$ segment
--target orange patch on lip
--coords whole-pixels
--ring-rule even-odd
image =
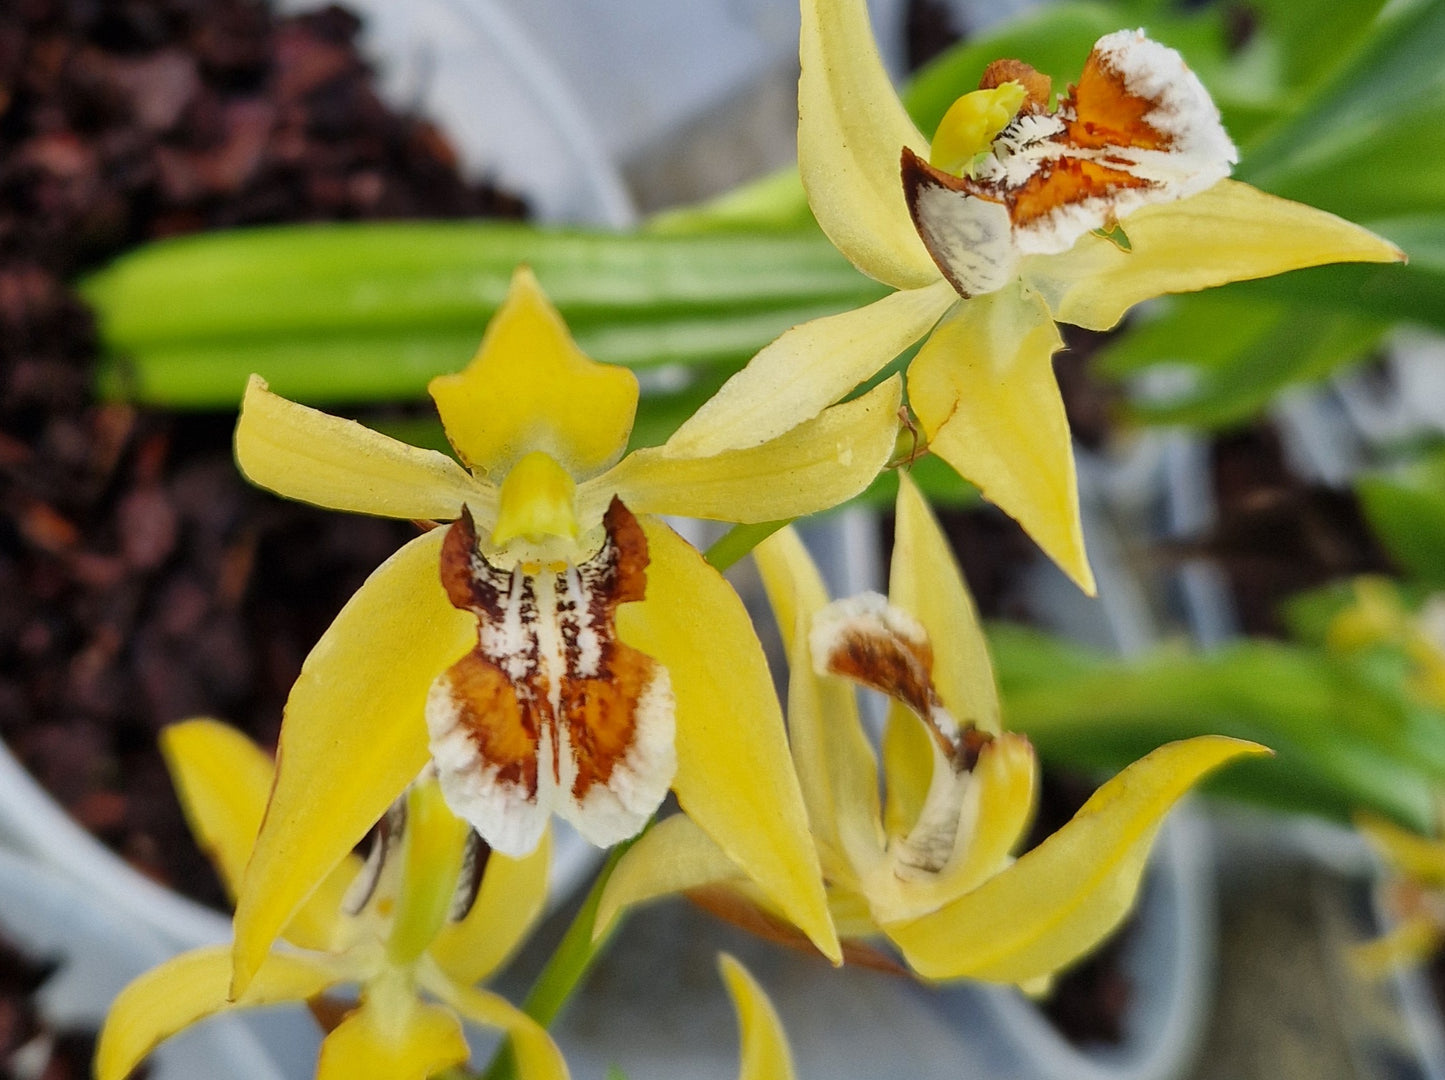
[[[633,514],[615,497],[604,517],[605,539],[597,554],[575,566],[498,568],[480,553],[474,521],[464,512],[442,544],[441,577],[451,603],[478,616],[477,647],[440,676],[429,699],[427,717],[438,774],[453,810],[470,820],[484,839],[511,855],[537,832],[547,813],[555,810],[596,843],[613,843],[635,832],[664,796],[676,765],[672,750],[672,699],[667,671],[648,656],[616,639],[615,617],[618,604],[644,599],[648,558],[646,537]]]
[[[537,788],[539,728],[550,710],[544,689],[528,685],[524,697],[498,665],[475,651],[460,659],[446,674],[459,712],[459,721],[465,725],[482,758],[497,767],[499,782],[516,785],[534,798]]]
[[[1129,188],[1149,188],[1151,183],[1120,169],[1111,168],[1098,162],[1075,158],[1064,158],[1046,163],[1024,185],[1013,192],[1010,202],[1010,215],[1015,227],[1024,227],[1052,213],[1062,205],[1097,198],[1107,198],[1121,190]]]
[[[1062,104],[1060,111],[1074,116],[1067,125],[1065,141],[1076,147],[1101,148],[1116,146],[1155,150],[1169,150],[1173,144],[1173,138],[1148,123],[1145,118],[1159,106],[1159,101],[1130,92],[1123,76],[1109,65],[1096,49],[1090,53],[1079,81]]]

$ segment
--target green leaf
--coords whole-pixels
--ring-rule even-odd
[[[1399,681],[1383,680],[1369,670],[1310,649],[1249,641],[1202,657],[1163,653],[1132,662],[1113,661],[1043,639],[1018,631],[1002,635],[989,633],[1008,725],[1029,735],[1045,760],[1083,767],[1116,769],[1166,741],[1212,732],[1256,740],[1277,751],[1274,760],[1247,764],[1207,785],[1212,792],[1283,810],[1321,815],[1345,822],[1355,807],[1366,806],[1401,822],[1423,828],[1434,818],[1434,793],[1445,779],[1445,717],[1408,699]]]
[[[1296,113],[1253,147],[1239,168],[1238,177],[1274,193],[1360,219],[1424,211],[1439,215],[1445,183],[1445,140],[1431,136],[1445,128],[1445,66],[1439,62],[1445,51],[1445,0],[1417,0],[1393,5],[1354,52]]]
[[[276,393],[312,405],[423,399],[430,378],[459,369],[474,354],[486,324],[485,319],[454,330],[441,325],[363,331],[321,328],[232,338],[197,337],[138,344],[126,354],[108,356],[97,371],[96,384],[100,397],[175,408],[233,408],[251,372],[261,374]],[[641,368],[672,364],[719,365],[735,370],[764,345],[794,324],[855,306],[842,298],[822,305],[702,313],[628,321],[579,321],[571,326],[578,344],[595,359]]]
[[[1302,312],[1280,304],[1250,300],[1247,292],[1230,287],[1171,299],[1162,316],[1144,322],[1100,352],[1098,370],[1116,376],[1136,373],[1159,362],[1189,366],[1189,379],[1175,395],[1133,402],[1135,416],[1151,423],[1179,423],[1212,429],[1242,423],[1256,415],[1286,386],[1318,380],[1370,356],[1390,328],[1387,320],[1363,317],[1350,311]]]
[[[1301,87],[1317,83],[1339,65],[1353,44],[1365,34],[1383,6],[1383,0],[1251,0],[1250,9],[1261,22],[1248,47],[1261,47],[1270,53],[1270,63],[1277,66],[1281,82],[1288,87]]]
[[[665,319],[684,314],[722,314],[840,302],[881,295],[881,289],[857,273],[816,230],[766,234],[686,236],[548,231],[510,223],[432,222],[302,225],[206,234],[153,244],[125,256],[82,282],[81,291],[98,310],[106,346],[124,351],[163,342],[231,339],[294,333],[365,334],[417,327],[479,333],[504,295],[515,266],[528,263],[570,324]]]
[[[1373,530],[1390,555],[1409,575],[1434,588],[1445,588],[1445,451],[1437,450],[1400,472],[1367,474],[1357,478],[1355,485],[1362,509]]]

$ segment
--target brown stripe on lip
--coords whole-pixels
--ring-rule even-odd
[[[630,511],[615,497],[604,518],[605,540],[596,554],[579,564],[530,576],[518,566],[506,571],[492,565],[478,549],[474,522],[464,513],[443,543],[440,578],[452,603],[478,617],[478,645],[438,679],[429,698],[427,716],[433,755],[444,792],[455,812],[469,820],[485,840],[508,855],[526,854],[552,810],[575,824],[595,844],[613,843],[634,834],[662,801],[674,773],[672,696],[666,670],[651,658],[616,639],[615,616],[619,604],[644,598],[648,560],[646,535]]]

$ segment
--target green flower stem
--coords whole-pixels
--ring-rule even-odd
[[[705,554],[706,561],[719,571],[724,571],[744,557],[769,536],[790,523],[789,519],[761,523],[736,525],[712,545]]]
[[[602,936],[593,939],[593,929],[601,896],[616,865],[638,836],[613,848],[580,908],[529,992],[522,1006],[525,1013],[544,1027],[551,1026],[624,920],[620,915]],[[503,1044],[483,1075],[483,1080],[514,1080],[515,1066],[509,1045]]]

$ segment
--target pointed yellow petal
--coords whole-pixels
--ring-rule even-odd
[[[424,705],[431,682],[475,643],[476,620],[450,604],[441,586],[438,569],[444,529],[436,529],[408,543],[369,577],[310,653],[288,700],[281,736],[276,786],[238,899],[236,918],[236,991],[242,991],[279,932],[314,889],[364,835],[428,760]]]
[[[1070,431],[1050,358],[1063,342],[1039,297],[1008,288],[963,302],[939,325],[908,369],[908,388],[911,405],[929,438],[929,449],[982,490],[983,496],[1018,521],[1036,543],[1085,591],[1092,594],[1095,586],[1084,548]]]
[[[452,445],[467,466],[484,471],[496,481],[527,452],[543,450],[579,478],[597,473],[618,459],[629,437],[638,399],[638,381],[630,370],[593,361],[577,347],[560,315],[542,291],[531,271],[523,266],[515,272],[508,295],[491,320],[475,359],[460,373],[435,377],[428,386]]]
[[[444,1001],[467,1019],[477,1024],[505,1031],[510,1038],[518,1080],[567,1080],[569,1073],[561,1053],[544,1028],[498,995],[454,984],[433,988]]]
[[[789,528],[773,535],[755,550],[755,559],[780,625],[787,614],[793,625],[784,631],[790,662],[788,727],[794,762],[825,874],[830,880],[848,886],[883,856],[883,842],[876,762],[857,712],[854,685],[843,679],[818,677],[814,672],[810,641],[813,616],[829,602],[822,578],[796,533]]]
[[[880,748],[885,780],[886,803],[885,810],[885,831],[888,836],[906,836],[918,820],[932,781],[935,745],[926,728],[907,707],[896,701],[890,701],[888,716]]]
[[[1166,745],[1131,765],[1097,790],[1071,822],[996,877],[930,915],[884,927],[916,972],[930,979],[972,978],[1014,984],[1053,972],[1087,952],[1123,919],[1133,901],[1152,841],[1168,808],[1206,773],[1239,756],[1269,752],[1259,745],[1220,736],[1205,736]]]
[[[642,519],[650,552],[646,600],[621,606],[617,619],[620,638],[666,665],[676,697],[678,767],[673,787],[683,808],[808,937],[835,963],[842,955],[828,915],[820,871],[768,667],[745,608],[731,587],[695,550],[658,520]]]
[[[928,632],[934,654],[933,681],[945,705],[959,722],[971,721],[980,729],[994,734],[1000,731],[998,698],[989,653],[970,594],[945,536],[918,488],[902,470],[896,508],[895,541],[890,568],[889,601],[917,618]]]
[[[779,1018],[767,994],[739,962],[728,954],[719,954],[719,967],[737,1013],[740,1035],[741,1059],[739,1080],[791,1080],[795,1075],[786,1036]]]
[[[322,1042],[315,1080],[423,1080],[467,1060],[470,1052],[460,1024],[454,1014],[439,1006],[423,1004],[413,997],[401,1000],[400,995],[387,994],[385,1004],[364,999],[362,1005],[347,1016]]]
[[[903,195],[899,158],[905,145],[927,159],[928,143],[911,121],[892,86],[875,45],[864,0],[803,0],[800,51],[798,155],[801,175],[814,215],[835,246],[865,273],[896,288],[914,288],[939,280],[939,272],[917,235]]]
[[[416,520],[450,520],[457,517],[464,502],[489,520],[495,516],[495,491],[475,480],[446,454],[407,445],[356,423],[290,401],[268,391],[263,379],[253,374],[247,386],[235,435],[235,452],[239,468],[251,483],[291,499],[340,510]]]
[[[214,720],[198,719],[169,726],[161,731],[160,745],[192,833],[215,866],[233,903],[253,848],[271,789],[274,770],[272,759],[238,730]],[[334,943],[342,896],[361,864],[359,859],[349,855],[328,877],[288,925],[284,935],[297,946],[326,950]]]
[[[1132,250],[1124,253],[1111,241],[1089,233],[1065,253],[1031,258],[1025,263],[1024,280],[1041,294],[1058,320],[1099,330],[1114,326],[1133,303],[1166,293],[1195,291],[1230,282],[1274,275],[1289,270],[1335,262],[1391,262],[1405,259],[1399,248],[1361,227],[1306,205],[1272,196],[1240,182],[1225,179],[1202,193],[1174,203],[1144,207],[1122,221]]]
[[[1379,854],[1393,870],[1408,879],[1428,886],[1445,887],[1445,841],[1428,839],[1376,815],[1361,812],[1356,818],[1356,826]]]
[[[764,444],[699,458],[679,457],[663,447],[635,451],[579,495],[579,512],[586,521],[594,508],[599,518],[614,490],[634,513],[668,514],[749,523],[791,519],[835,506],[864,490],[886,464],[896,444],[902,383],[895,376],[856,400],[827,409],[821,415]]]
[[[274,769],[272,758],[237,729],[215,720],[195,719],[162,728],[158,741],[191,831],[214,866],[233,903],[258,832],[271,788]]]
[[[545,909],[552,844],[550,828],[531,855],[516,859],[494,852],[489,855],[480,890],[471,910],[460,922],[448,925],[437,935],[430,952],[449,977],[461,985],[471,985],[486,978],[502,966],[527,936]]]
[[[669,455],[680,458],[701,457],[767,442],[807,421],[879,371],[905,349],[922,337],[958,298],[950,286],[942,280],[931,287],[892,294],[863,308],[795,325],[763,349],[672,435],[664,447]]]
[[[656,824],[641,836],[618,862],[604,887],[593,926],[594,940],[602,937],[624,910],[655,899],[722,882],[745,880],[743,872],[701,828],[685,814],[674,814]]]
[[[292,1001],[301,1002],[319,993],[343,976],[335,968],[308,957],[281,954],[271,955],[260,968],[245,995],[234,1003],[227,1001],[232,965],[228,946],[212,946],[178,955],[132,981],[113,1002],[100,1035],[95,1060],[96,1080],[123,1080],[158,1043],[197,1021],[228,1009]]]

